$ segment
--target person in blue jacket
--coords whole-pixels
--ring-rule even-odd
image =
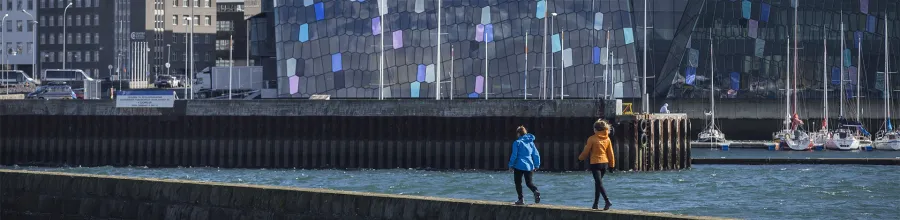
[[[524,175],[526,185],[534,194],[535,203],[540,203],[540,193],[532,181],[533,171],[537,170],[540,166],[540,155],[534,143],[535,138],[534,135],[528,133],[524,126],[518,126],[516,132],[518,139],[512,144],[512,150],[509,162],[508,167],[514,171],[514,181],[518,198],[518,200],[514,203],[518,205],[523,205],[522,179]]]

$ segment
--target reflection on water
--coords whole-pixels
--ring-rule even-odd
[[[761,219],[900,219],[900,185],[900,174],[895,166],[831,165],[781,165],[775,166],[699,165],[689,170],[645,173],[614,173],[606,177],[605,184],[615,209],[629,209],[668,212],[695,215]],[[445,172],[398,169],[384,170],[282,170],[195,168],[118,168],[108,167],[74,168],[0,167],[19,169],[191,180],[332,189],[498,201],[515,201],[515,196],[511,172],[462,171]],[[542,194],[542,202],[550,204],[589,207],[592,201],[593,184],[589,172],[539,172],[534,179]]]

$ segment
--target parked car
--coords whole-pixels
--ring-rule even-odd
[[[179,78],[171,75],[159,75],[157,78],[156,82],[153,84],[158,88],[170,88],[183,86],[183,84]]]
[[[35,91],[30,93],[26,95],[26,99],[52,100],[59,100],[78,99],[76,94],[69,85],[61,84],[49,84],[51,85],[40,86],[35,89]]]

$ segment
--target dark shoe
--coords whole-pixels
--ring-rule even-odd
[[[594,202],[591,209],[597,210],[598,208],[599,210],[598,205],[595,201],[595,204]]]
[[[534,195],[534,200],[536,204],[539,204],[541,200],[541,197],[539,192],[535,192]]]
[[[515,205],[524,205],[524,202],[522,198],[519,198],[515,203]]]
[[[604,210],[610,210],[608,209],[612,206],[612,202],[611,204],[608,200],[605,204],[603,211]]]

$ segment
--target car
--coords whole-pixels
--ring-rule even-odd
[[[59,84],[51,84],[37,87],[34,92],[32,92],[26,95],[26,99],[51,100],[63,100],[78,99],[76,94],[69,85]]]
[[[183,84],[179,78],[171,75],[159,75],[157,78],[156,82],[153,84],[158,88],[171,88],[176,87],[183,86]]]
[[[84,99],[84,88],[79,88],[77,89],[73,89],[73,91],[75,94],[77,99]]]

